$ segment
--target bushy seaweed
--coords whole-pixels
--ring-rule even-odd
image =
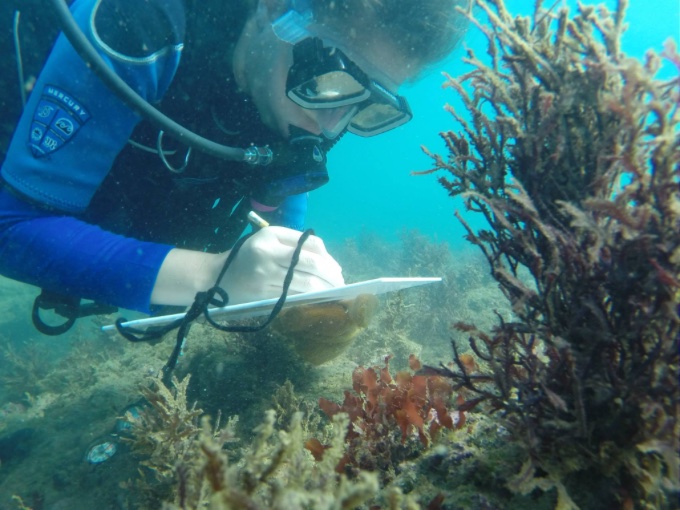
[[[378,472],[383,483],[393,479],[401,463],[409,458],[414,458],[421,454],[424,448],[429,447],[439,431],[444,428],[453,429],[455,425],[460,428],[464,423],[464,414],[451,411],[452,389],[445,378],[438,376],[414,375],[409,371],[400,371],[393,377],[390,372],[388,355],[384,367],[358,367],[352,372],[353,391],[345,391],[343,403],[339,404],[323,398],[319,399],[319,407],[330,418],[340,414],[347,414],[351,422],[346,436],[347,450],[338,465],[338,470],[354,477],[363,471]],[[324,458],[325,447],[317,440],[311,440],[306,443],[308,448],[318,459]],[[413,355],[410,360],[411,367],[415,370],[420,368],[420,361]]]
[[[512,435],[525,448],[527,461],[509,486],[519,493],[557,488],[559,508],[593,507],[659,508],[673,506],[679,482],[678,461],[678,361],[680,286],[680,78],[655,79],[663,57],[680,72],[680,57],[671,41],[660,56],[649,50],[643,63],[624,55],[620,46],[627,1],[619,0],[616,10],[580,5],[574,14],[564,7],[555,13],[542,10],[540,1],[531,17],[512,17],[501,0],[475,0],[488,23],[469,15],[488,40],[488,63],[469,50],[465,60],[474,69],[457,80],[447,75],[446,85],[460,95],[471,120],[449,108],[461,129],[442,133],[449,156],[431,155],[442,186],[453,196],[462,196],[468,209],[484,216],[490,228],[475,232],[459,214],[471,242],[482,251],[499,286],[512,305],[516,320],[504,320],[488,334],[471,324],[457,322],[454,327],[469,334],[469,345],[487,368],[482,374],[468,374],[454,344],[455,368],[432,369],[470,391],[466,408],[481,404],[503,416]]]
[[[345,437],[349,423],[348,415],[341,413],[333,417],[333,430],[323,459],[316,462],[305,446],[306,434],[304,413],[295,411],[289,418],[287,430],[276,428],[276,411],[268,410],[263,420],[254,430],[253,441],[238,451],[227,451],[225,444],[237,442],[234,417],[223,427],[211,427],[207,416],[200,418],[202,411],[187,401],[188,376],[183,380],[173,379],[174,391],[167,387],[159,377],[153,381],[153,386],[141,388],[148,405],[139,418],[132,420],[132,437],[129,441],[144,467],[136,484],[138,492],[146,493],[147,504],[157,504],[159,498],[173,499],[162,508],[177,509],[211,508],[216,509],[276,509],[307,508],[337,510],[356,508],[378,497],[379,487],[377,474],[361,471],[351,480],[343,474],[338,474],[335,469],[345,451]],[[410,500],[394,490],[384,496],[390,500],[389,508],[402,509]],[[291,395],[290,402],[295,405],[295,397]]]

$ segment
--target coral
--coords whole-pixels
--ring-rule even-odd
[[[349,448],[337,469],[353,474],[358,470],[379,471],[384,482],[392,478],[400,462],[421,452],[424,447],[428,447],[441,428],[453,429],[454,421],[449,408],[453,390],[443,377],[414,375],[407,371],[398,372],[394,377],[389,373],[389,355],[383,368],[368,368],[358,367],[352,374],[354,392],[346,391],[342,405],[320,398],[319,407],[330,417],[345,413],[349,415],[350,425],[346,438]],[[308,447],[318,459],[325,458],[325,447],[318,441],[308,441]],[[420,362],[412,356],[411,369],[420,369]],[[458,427],[464,423],[464,415],[455,414]]]
[[[542,10],[540,0],[532,17],[512,17],[501,0],[475,0],[489,24],[469,16],[487,37],[490,63],[483,62],[470,50],[466,60],[474,69],[459,79],[448,77],[446,85],[458,93],[472,120],[468,121],[449,107],[462,130],[441,133],[450,155],[446,158],[431,153],[436,171],[444,171],[438,182],[453,196],[462,195],[468,209],[484,216],[490,228],[475,233],[460,215],[470,241],[482,251],[499,286],[511,304],[516,320],[504,320],[490,334],[471,324],[459,322],[454,326],[469,335],[469,345],[486,367],[483,373],[468,373],[454,344],[455,367],[429,370],[452,379],[455,389],[465,387],[474,396],[463,408],[481,404],[500,413],[514,439],[523,445],[527,460],[508,486],[519,492],[556,489],[558,508],[636,506],[648,508],[670,506],[679,487],[678,358],[680,331],[680,136],[680,79],[656,80],[661,58],[650,50],[642,63],[623,54],[620,47],[627,1],[619,0],[615,12],[580,4],[575,15],[563,7],[556,13]],[[680,57],[670,41],[662,55],[680,71]]]

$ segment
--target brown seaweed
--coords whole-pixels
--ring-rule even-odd
[[[627,1],[619,0],[615,11],[579,4],[577,11],[543,11],[540,0],[532,17],[512,17],[501,0],[475,0],[488,22],[468,14],[488,40],[488,62],[469,50],[465,60],[473,69],[459,79],[447,76],[446,85],[461,97],[469,118],[449,107],[460,128],[440,134],[448,151],[446,158],[424,149],[433,159],[439,182],[451,196],[462,196],[468,210],[483,215],[489,227],[475,232],[460,214],[456,214],[467,230],[467,239],[481,250],[516,316],[511,323],[500,318],[496,329],[485,333],[469,323],[453,325],[468,334],[470,347],[487,368],[484,375],[469,375],[454,344],[455,367],[429,368],[454,380],[454,389],[466,387],[478,404],[499,414],[514,438],[525,447],[527,461],[508,486],[519,493],[557,488],[558,507],[621,507],[662,508],[672,506],[679,488],[678,361],[680,330],[680,77],[680,57],[670,40],[661,56],[650,50],[642,63],[623,54],[620,43]],[[656,79],[663,58],[679,71],[669,80]]]

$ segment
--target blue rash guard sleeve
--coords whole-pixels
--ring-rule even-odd
[[[140,119],[115,96],[84,63],[62,33],[58,39],[40,75],[15,132],[2,171],[2,176],[14,189],[39,202],[65,212],[76,213],[83,212]],[[72,7],[73,14],[81,29],[111,68],[148,102],[157,102],[168,87],[177,68],[182,47],[184,14],[177,2],[159,0],[147,2],[128,0],[77,0]],[[169,42],[167,36],[148,36],[154,46],[151,53],[132,50],[129,38],[137,39],[140,46],[148,46],[143,37],[134,37],[138,30],[123,30],[119,27],[127,28],[126,17],[138,25],[141,18],[164,17],[168,18],[166,31],[175,29]],[[123,45],[133,56],[122,54]],[[115,38],[125,42],[120,46]],[[163,30],[157,23],[153,28]],[[136,19],[131,13],[140,13]]]
[[[171,246],[144,242],[116,235],[81,221],[73,216],[83,212],[139,120],[89,69],[75,52],[65,37],[60,35],[41,73],[14,134],[2,171],[2,177],[17,193],[0,189],[0,273],[54,291],[97,300],[141,311],[148,311],[150,296],[160,267]],[[80,27],[108,64],[135,90],[149,102],[157,102],[166,91],[178,66],[184,34],[184,12],[181,0],[76,0],[70,8]]]
[[[160,266],[172,246],[140,241],[111,233],[67,215],[48,214],[45,210],[17,197],[6,189],[0,189],[0,273],[8,277],[41,287],[52,292],[76,296],[148,313],[150,305],[150,298]]]

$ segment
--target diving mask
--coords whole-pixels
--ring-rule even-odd
[[[288,97],[303,108],[319,111],[323,121],[330,113],[320,113],[329,110],[337,110],[335,126],[347,127],[350,132],[363,136],[373,136],[395,128],[411,120],[412,113],[406,99],[389,91],[386,87],[371,78],[340,49],[332,46],[325,46],[319,37],[308,37],[295,44],[293,51],[293,64],[289,70],[286,89]]]

